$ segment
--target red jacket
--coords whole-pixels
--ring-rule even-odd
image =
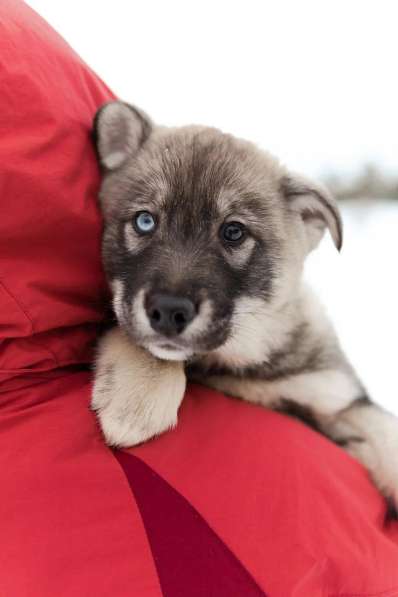
[[[105,446],[90,408],[92,350],[108,297],[100,262],[101,221],[96,200],[99,177],[90,137],[93,114],[112,94],[47,24],[20,0],[2,0],[0,8],[0,546],[0,597],[238,597],[266,595],[270,597],[363,596],[393,597],[398,594],[398,526],[385,523],[385,502],[369,481],[363,468],[337,447],[299,423],[255,406],[232,400],[200,387],[190,387],[182,407],[177,429],[138,448],[116,453]]]

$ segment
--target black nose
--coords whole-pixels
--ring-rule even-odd
[[[146,304],[146,311],[152,327],[156,331],[165,335],[170,336],[180,334],[194,318],[196,314],[195,304],[187,298],[160,293],[156,293],[147,297]]]

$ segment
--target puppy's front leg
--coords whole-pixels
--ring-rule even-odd
[[[133,446],[149,439],[175,426],[177,422],[177,412],[185,392],[186,379],[182,363],[158,360],[145,350],[134,345],[125,335],[119,327],[115,327],[105,334],[99,343],[91,407],[97,414],[106,442],[110,445],[120,447]]]

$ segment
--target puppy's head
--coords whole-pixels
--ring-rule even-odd
[[[290,173],[273,158],[250,143],[205,127],[186,127],[175,129],[155,127],[142,112],[122,102],[113,102],[100,109],[95,120],[96,145],[104,174],[100,197],[105,222],[103,254],[106,271],[114,293],[114,308],[120,324],[135,341],[160,358],[184,360],[196,355],[219,350],[255,332],[259,313],[272,314],[289,300],[297,289],[305,257],[318,243],[327,226],[337,247],[341,246],[341,222],[336,204],[326,190]]]

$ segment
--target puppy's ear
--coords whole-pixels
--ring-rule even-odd
[[[103,167],[108,170],[115,170],[124,164],[128,157],[133,156],[150,134],[152,128],[152,124],[146,115],[135,107],[120,101],[114,101],[106,104],[98,110],[94,120],[94,137],[100,161]]]
[[[281,189],[289,208],[300,215],[306,228],[310,251],[318,245],[323,235],[326,227],[328,228],[337,249],[340,251],[343,242],[342,219],[336,201],[327,189],[320,185],[312,182],[301,176],[288,174],[281,179]]]

